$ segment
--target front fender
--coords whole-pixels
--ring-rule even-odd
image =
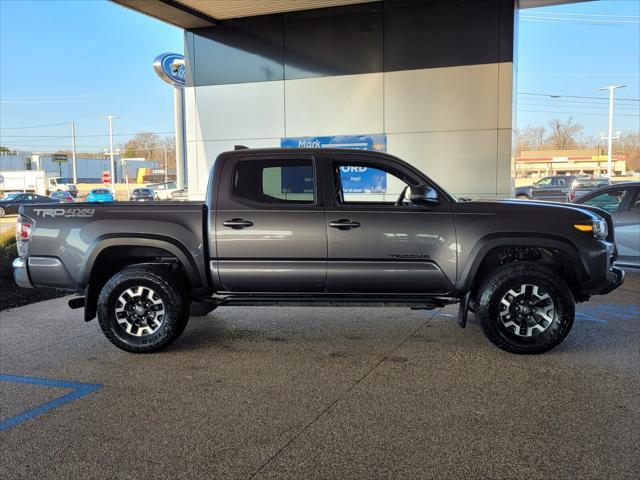
[[[569,260],[578,270],[578,278],[584,278],[587,270],[585,263],[579,253],[578,247],[571,241],[563,237],[550,234],[528,233],[506,234],[489,234],[483,237],[475,244],[463,266],[459,271],[457,288],[459,292],[465,293],[471,290],[476,279],[477,272],[482,262],[490,251],[499,247],[516,246],[527,247],[550,248],[563,252]]]

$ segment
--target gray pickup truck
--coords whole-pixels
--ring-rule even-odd
[[[190,315],[201,315],[219,306],[270,305],[344,305],[399,306],[428,309],[459,303],[458,323],[465,327],[469,309],[474,311],[491,343],[513,353],[543,353],[564,340],[573,324],[575,302],[587,301],[591,295],[608,293],[623,283],[624,272],[612,265],[617,255],[610,214],[594,207],[527,201],[458,201],[417,169],[390,155],[365,151],[330,149],[239,149],[219,155],[211,170],[206,203],[132,203],[22,206],[17,223],[19,257],[14,262],[14,280],[24,287],[53,287],[81,294],[68,302],[71,308],[84,308],[87,322],[97,316],[105,336],[118,347],[131,352],[154,352],[172,343],[184,330]]]
[[[572,187],[577,177],[573,176],[568,176],[561,175],[545,177],[539,180],[532,185],[516,187],[515,192],[515,197],[519,199],[528,199],[552,201],[563,202],[567,202],[574,199],[571,197]]]

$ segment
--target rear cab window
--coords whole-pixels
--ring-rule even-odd
[[[308,159],[281,158],[283,159],[269,159],[241,160],[237,162],[233,176],[232,195],[237,199],[255,203],[279,205],[314,205],[316,200],[316,182],[313,161]]]

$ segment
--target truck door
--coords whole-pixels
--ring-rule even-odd
[[[402,192],[410,186],[424,185],[424,180],[387,160],[345,156],[331,158],[329,171],[333,188],[325,193],[333,192],[332,199],[327,198],[328,266],[326,288],[328,292],[384,294],[443,293],[451,291],[455,282],[457,254],[453,215],[447,199],[437,205],[425,206],[402,200]]]
[[[613,217],[615,226],[615,237],[618,247],[620,263],[631,264],[636,266],[640,266],[640,188],[633,189],[628,187],[625,194],[630,200],[624,202]]]
[[[546,177],[533,184],[532,194],[533,198],[537,200],[549,200],[553,199],[557,191],[557,186],[554,177]]]
[[[218,197],[218,205],[214,220],[217,256],[217,274],[219,281],[218,290],[233,292],[315,292],[324,290],[326,272],[327,242],[324,211],[320,192],[317,186],[316,164],[313,157],[293,157],[289,154],[274,155],[264,158],[252,154],[244,158],[227,158],[222,168]]]

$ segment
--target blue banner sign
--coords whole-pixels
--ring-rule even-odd
[[[386,152],[387,140],[385,134],[374,134],[372,135],[345,135],[329,136],[307,137],[291,137],[281,138],[281,147],[286,148],[345,148],[377,151]]]
[[[342,189],[344,193],[386,193],[386,172],[372,168],[357,166],[340,166],[340,172]]]
[[[314,189],[313,168],[312,166],[287,166],[282,167],[281,180],[281,193],[313,193]]]
[[[348,135],[305,137],[291,137],[281,138],[281,147],[286,148],[345,148],[386,152],[387,144],[386,134],[373,134],[371,135]],[[340,168],[342,186],[344,193],[386,193],[386,173],[372,168],[356,166],[344,166]],[[312,184],[307,181],[302,182],[297,179],[297,175],[290,174],[283,177],[283,187],[292,192],[306,192]]]

